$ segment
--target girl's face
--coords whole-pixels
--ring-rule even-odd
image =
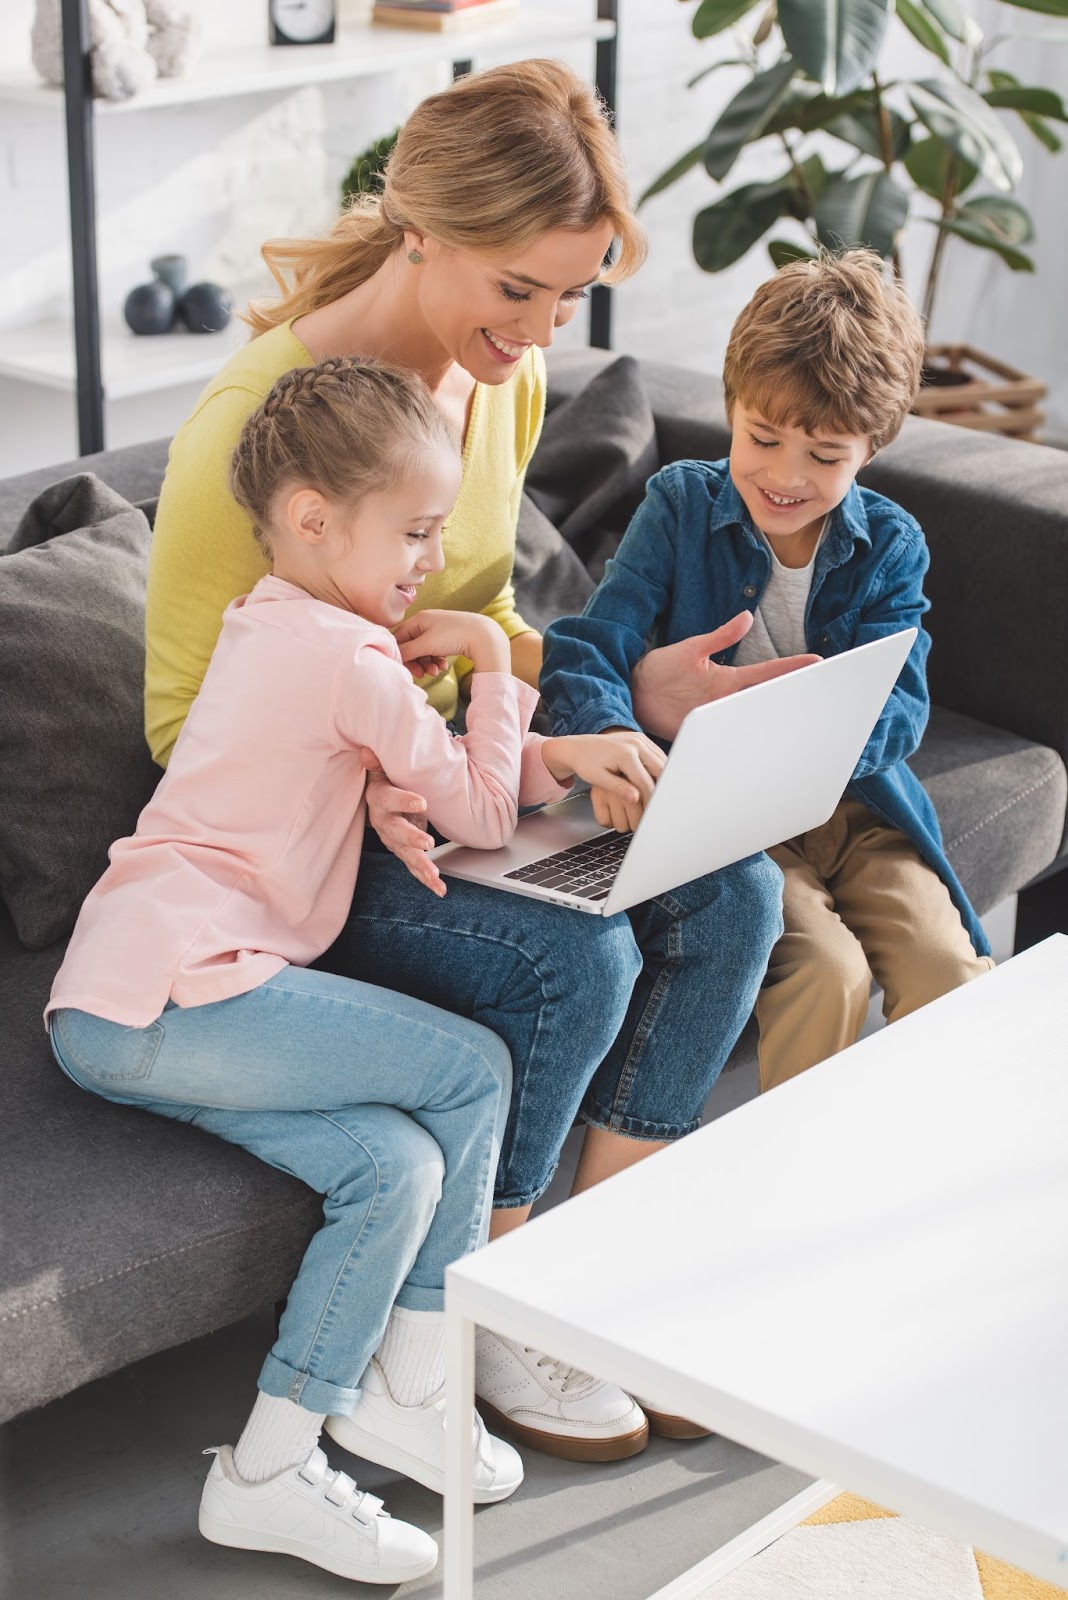
[[[532,344],[548,348],[556,329],[569,322],[599,276],[614,231],[608,222],[586,233],[560,229],[547,232],[531,246],[506,257],[450,250],[429,236],[406,235],[406,242],[423,254],[424,261],[416,269],[420,309],[450,358],[481,383],[499,384],[508,380]]]
[[[355,508],[346,507],[307,488],[292,492],[284,510],[295,539],[275,548],[274,572],[299,584],[318,599],[351,611],[386,628],[396,627],[415,600],[426,575],[444,568],[442,532],[460,487],[461,463],[457,453],[433,448],[418,458],[397,487],[366,494]]]

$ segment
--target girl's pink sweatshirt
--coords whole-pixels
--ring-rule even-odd
[[[122,1024],[147,1027],[169,1001],[190,1007],[229,998],[260,985],[288,964],[307,965],[328,949],[346,921],[356,881],[366,815],[360,746],[375,752],[393,784],[424,795],[431,823],[451,840],[492,849],[511,837],[519,806],[561,798],[567,792],[544,767],[540,737],[526,732],[538,698],[533,689],[507,674],[474,674],[465,736],[454,737],[412,681],[391,633],[271,575],[226,609],[219,641],[168,768],[132,835],[112,845],[109,867],[85,901],[46,1009],[73,1007]]]

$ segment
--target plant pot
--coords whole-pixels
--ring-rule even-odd
[[[1047,392],[1045,384],[966,345],[930,345],[927,350],[920,393],[912,410],[917,415],[1021,439],[1033,440],[1046,417],[1036,404]]]

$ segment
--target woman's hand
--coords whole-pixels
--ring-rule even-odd
[[[613,828],[620,832],[633,831],[651,798],[655,782],[663,768],[666,758],[660,748],[642,733],[627,729],[614,729],[591,735],[577,735],[546,739],[542,746],[542,757],[550,773],[559,781],[573,775],[589,783],[595,817],[601,826]]]
[[[635,717],[647,731],[661,738],[674,739],[685,716],[695,708],[752,685],[760,683],[819,661],[816,655],[799,655],[741,667],[724,666],[708,658],[738,643],[752,627],[753,614],[744,610],[715,631],[650,651],[635,665],[630,683]]]
[[[402,660],[415,677],[436,676],[447,669],[449,657],[464,656],[470,659],[476,671],[491,671],[511,674],[511,661],[508,638],[497,622],[480,614],[440,609],[430,609],[418,613],[402,622],[393,635],[400,649]]]
[[[383,843],[406,867],[413,876],[439,897],[445,896],[446,887],[435,863],[428,859],[427,852],[434,848],[434,840],[427,831],[426,800],[416,793],[395,788],[388,779],[377,756],[368,747],[360,750],[361,761],[368,774],[365,792],[369,822]]]

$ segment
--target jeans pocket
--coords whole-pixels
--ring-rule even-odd
[[[103,1092],[148,1079],[164,1036],[164,1030],[158,1020],[142,1028],[121,1025],[76,1009],[63,1009],[51,1014],[49,1021],[53,1050],[61,1069],[80,1087]]]

